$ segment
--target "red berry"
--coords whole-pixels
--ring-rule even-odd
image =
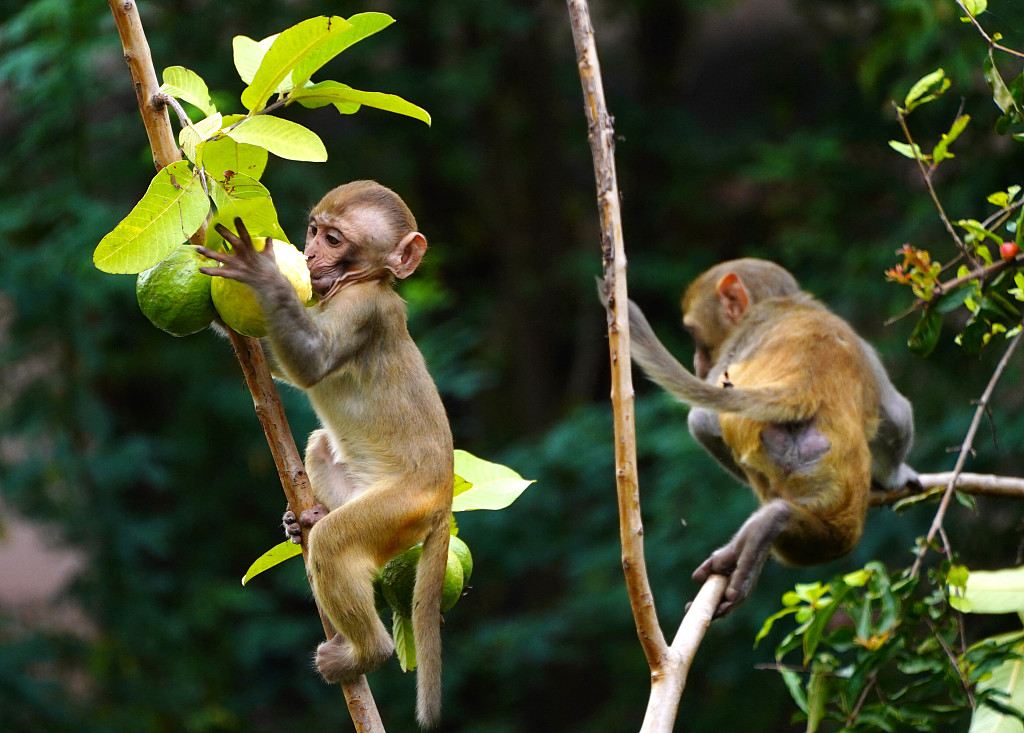
[[[1004,261],[1014,258],[1020,251],[1020,250],[1017,244],[1013,242],[1005,242],[999,246],[1000,255]]]

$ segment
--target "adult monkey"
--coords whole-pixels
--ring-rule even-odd
[[[357,181],[334,188],[311,211],[304,250],[318,304],[306,309],[278,268],[271,245],[257,253],[241,220],[236,220],[237,236],[219,225],[218,232],[233,246],[233,255],[198,249],[222,264],[202,271],[246,283],[255,290],[269,330],[264,342],[274,374],[305,391],[323,427],[310,434],[304,461],[318,505],[297,518],[289,508],[284,517],[286,532],[297,543],[303,526],[310,527],[307,565],[314,594],[338,634],[318,646],[315,664],[327,682],[344,682],[379,667],[395,648],[374,607],[373,575],[386,561],[418,542],[424,543],[414,588],[413,623],[418,665],[417,719],[425,727],[437,724],[441,706],[440,605],[447,557],[453,482],[453,442],[446,414],[422,356],[407,331],[405,305],[393,288],[394,279],[410,276],[423,257],[427,244],[407,206],[396,193],[372,181]]]
[[[913,440],[912,406],[893,386],[875,351],[842,320],[801,289],[791,274],[774,263],[750,258],[721,263],[695,279],[683,296],[683,324],[695,340],[694,377],[661,345],[639,307],[629,302],[632,356],[655,382],[679,400],[692,405],[688,421],[691,434],[729,472],[751,486],[762,503],[727,544],[715,551],[692,574],[702,584],[712,573],[730,577],[715,616],[722,616],[748,598],[770,550],[790,565],[815,565],[836,559],[852,551],[861,536],[872,484],[884,490],[916,484],[918,474],[904,462]]]

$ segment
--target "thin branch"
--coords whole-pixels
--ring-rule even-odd
[[[931,180],[931,173],[934,169],[929,170],[919,153],[919,149],[914,141],[907,125],[905,117],[899,106],[894,104],[899,124],[914,154],[914,158],[918,165],[932,201],[938,212],[943,223],[959,249],[970,263],[975,263],[975,259],[970,253],[954,228],[944,209]]]
[[[928,546],[941,528],[963,466],[972,449],[974,439],[982,418],[986,413],[991,397],[1001,376],[1020,341],[1020,333],[1012,338],[985,389],[980,399],[970,426],[960,448],[958,458],[925,541],[921,546],[910,575],[915,577],[919,571]]]
[[[962,493],[980,496],[1019,499],[1024,499],[1024,478],[971,473],[958,473],[952,471],[938,473],[922,474],[918,477],[926,495],[943,493],[952,480],[955,490]],[[872,506],[890,505],[909,497],[920,495],[917,491],[907,488],[902,488],[894,491],[873,493],[870,500]]]
[[[1000,51],[1020,58],[1024,58],[1024,53],[1004,46],[998,43],[985,31],[976,18],[965,6],[961,0],[956,0],[958,5],[988,44],[992,48]]]
[[[254,406],[274,458],[287,501],[297,513],[316,504],[302,462],[288,426],[287,420],[261,346],[258,340],[242,336],[227,329],[254,402]],[[159,88],[151,55],[135,2],[131,0],[108,0],[119,32],[136,90],[139,105],[158,171],[181,158]],[[355,728],[358,733],[383,733],[384,728],[364,676],[352,683],[342,686]],[[331,638],[335,633],[321,611],[321,618],[327,638]],[[205,238],[205,225],[190,239],[195,243],[202,243]],[[307,549],[303,536],[303,553]]]
[[[653,597],[647,576],[643,548],[643,533],[636,466],[635,420],[629,344],[628,303],[625,255],[614,156],[614,134],[611,117],[607,110],[593,29],[586,0],[569,0],[568,5],[584,98],[600,208],[605,288],[608,294],[608,331],[612,377],[611,395],[614,417],[616,477],[624,574],[641,644],[652,667],[658,664],[668,648],[657,620]]]

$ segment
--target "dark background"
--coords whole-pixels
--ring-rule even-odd
[[[321,631],[297,560],[241,588],[238,580],[251,561],[280,538],[282,492],[230,346],[209,333],[176,340],[151,327],[135,305],[134,277],[104,275],[92,267],[91,250],[140,198],[154,170],[128,72],[107,6],[82,0],[0,1],[0,530],[32,522],[50,543],[76,552],[82,567],[58,600],[80,620],[67,625],[39,608],[0,606],[0,731],[285,731],[350,729],[340,692],[319,682],[309,662]],[[317,77],[399,94],[431,111],[433,127],[371,109],[344,118],[328,110],[285,112],[320,133],[331,156],[322,166],[273,159],[265,175],[287,232],[298,242],[309,206],[337,182],[377,178],[406,197],[431,245],[425,265],[399,290],[410,304],[410,329],[424,352],[449,410],[458,447],[511,466],[536,482],[509,510],[458,516],[476,561],[472,590],[445,619],[445,731],[624,731],[638,729],[647,700],[648,673],[634,630],[620,570],[603,313],[594,294],[600,252],[591,158],[566,6],[558,2],[371,0],[328,7],[312,2],[175,0],[140,5],[157,69],[182,64],[206,78],[223,112],[241,111],[229,44],[236,33],[261,38],[321,12],[388,11],[399,22],[330,63]],[[678,323],[678,297],[688,280],[716,260],[758,255],[779,261],[877,345],[896,383],[915,402],[918,438],[912,461],[923,471],[948,470],[999,349],[968,361],[946,334],[930,361],[915,360],[905,350],[913,319],[882,325],[910,304],[909,290],[883,282],[898,247],[909,241],[946,261],[953,251],[913,164],[887,147],[900,134],[892,108],[914,80],[942,65],[955,83],[947,98],[910,118],[917,137],[931,146],[962,105],[975,119],[935,181],[952,218],[982,218],[992,211],[983,196],[1021,181],[1019,145],[990,131],[998,114],[979,71],[987,46],[945,0],[829,1],[625,0],[592,7],[607,94],[615,123],[631,289],[670,348],[688,363],[692,352]],[[638,432],[647,560],[660,617],[670,637],[696,590],[689,573],[751,510],[754,500],[696,448],[685,430],[685,411],[638,378]],[[769,664],[779,632],[755,650],[752,637],[787,587],[858,567],[871,557],[900,568],[934,512],[926,506],[900,515],[874,509],[866,538],[853,556],[823,568],[797,571],[770,563],[753,600],[707,634],[681,704],[678,731],[785,731],[795,707]],[[1005,500],[953,511],[950,538],[971,567],[1001,567],[1019,561],[1021,507]],[[1018,361],[998,393],[970,469],[1019,475],[1018,444],[1023,431]],[[390,663],[369,678],[389,731],[413,731],[414,679]],[[1024,47],[1024,16],[1016,2],[993,0],[984,22],[1011,46]],[[315,422],[300,393],[283,394],[299,445]]]

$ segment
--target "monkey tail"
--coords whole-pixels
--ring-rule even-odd
[[[424,541],[414,588],[412,617],[417,661],[417,720],[423,728],[433,727],[439,722],[441,706],[441,641],[440,637],[441,617],[440,608],[449,547],[450,521],[447,512],[442,512],[438,521]]]
[[[787,390],[768,387],[746,388],[725,388],[703,381],[687,370],[667,349],[659,340],[639,307],[634,302],[629,301],[629,320],[631,355],[653,381],[678,400],[690,405],[720,412],[736,413],[752,419],[767,422],[782,422],[795,420],[807,416],[795,413],[792,405],[787,402]]]

